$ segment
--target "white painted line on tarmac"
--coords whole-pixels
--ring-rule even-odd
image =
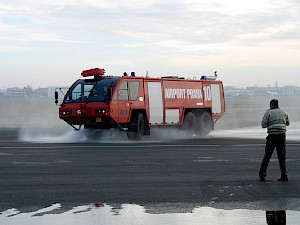
[[[261,146],[265,146],[265,144],[237,144],[235,145],[231,145],[234,147],[248,147]]]
[[[209,159],[205,160],[194,160],[192,161],[197,163],[198,162],[230,162],[234,160],[226,159],[215,159],[207,160]]]
[[[250,147],[261,146],[265,146],[264,142],[263,144],[241,144],[231,145],[234,147]],[[299,144],[285,144],[288,146],[300,146],[300,142]]]
[[[121,148],[149,148],[162,147],[160,148],[167,147],[223,147],[222,145],[218,145],[214,144],[210,145],[208,144],[204,144],[186,145],[182,144],[178,145],[174,144],[175,145],[69,145],[49,146],[0,146],[0,149],[51,149],[72,148]],[[264,142],[263,144],[238,144],[230,145],[233,147],[260,147],[265,146]],[[287,144],[287,146],[300,146],[300,142],[299,144],[295,143],[291,144]]]
[[[5,146],[0,147],[0,149],[52,149],[71,148],[145,148],[164,147],[221,147],[221,145],[142,145],[127,145],[123,146],[121,145],[117,146],[107,145],[99,145],[95,146],[89,145],[85,146],[68,146],[62,145],[60,146]]]

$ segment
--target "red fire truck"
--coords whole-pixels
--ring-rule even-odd
[[[176,126],[182,128],[192,135],[195,134],[202,137],[208,135],[210,131],[214,129],[214,123],[225,113],[225,105],[224,92],[222,82],[216,79],[217,75],[208,77],[202,75],[200,79],[188,79],[174,76],[170,76],[158,78],[140,77],[135,76],[133,71],[129,77],[125,72],[122,76],[107,76],[104,69],[93,68],[82,72],[83,79],[77,80],[68,90],[59,109],[59,117],[75,129],[79,130],[83,125],[86,130],[91,131],[114,128],[119,128],[126,131],[130,139],[140,139],[145,135],[150,135],[150,128],[154,126]],[[56,104],[58,103],[58,91],[55,92]]]

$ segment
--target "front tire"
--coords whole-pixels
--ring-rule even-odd
[[[100,139],[103,132],[104,131],[100,129],[90,128],[85,128],[84,131],[84,133],[87,139],[91,141],[98,140]]]
[[[129,139],[134,140],[141,140],[143,138],[145,127],[145,122],[144,117],[142,113],[138,113],[135,118],[133,122],[131,124],[131,128],[128,132],[127,135]]]

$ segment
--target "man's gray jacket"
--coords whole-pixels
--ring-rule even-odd
[[[275,109],[271,109],[267,110],[262,119],[261,124],[262,128],[267,128],[267,132],[270,134],[278,134],[285,133],[286,131],[286,126],[289,126],[290,123],[289,120],[287,113],[283,110],[279,108],[273,108]]]

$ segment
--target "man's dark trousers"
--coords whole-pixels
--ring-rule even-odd
[[[259,174],[260,178],[265,178],[267,175],[267,168],[270,160],[275,148],[276,148],[280,168],[281,172],[281,178],[287,178],[286,161],[286,156],[285,158],[286,152],[286,136],[285,132],[280,134],[269,134],[266,138],[265,154],[260,168]]]

